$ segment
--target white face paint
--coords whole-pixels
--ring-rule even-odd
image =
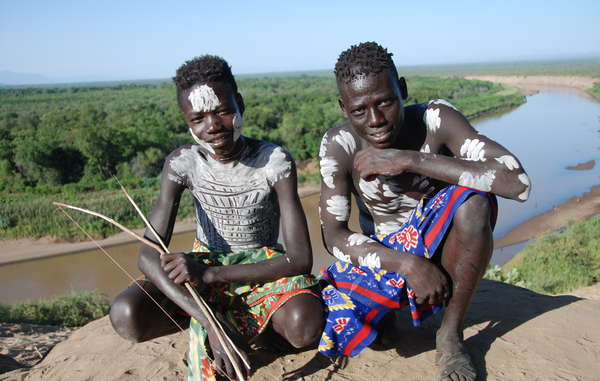
[[[347,262],[350,263],[351,261],[351,259],[349,255],[344,254],[341,250],[336,247],[333,247],[332,249],[334,257],[341,261]]]
[[[319,156],[321,158],[325,157],[327,150],[326,144],[328,143],[327,136],[325,135],[322,140],[320,145]]]
[[[495,177],[495,170],[489,170],[480,176],[474,175],[468,172],[464,172],[460,175],[459,179],[458,184],[459,185],[483,191],[490,191]]]
[[[364,266],[374,268],[381,268],[381,263],[380,259],[377,255],[376,253],[369,253],[364,257],[359,257],[358,260],[360,266]]]
[[[205,84],[194,86],[188,96],[188,100],[191,102],[193,111],[198,112],[209,112],[214,110],[220,105],[220,101],[214,91],[210,86]]]
[[[289,177],[291,173],[291,162],[280,146],[274,149],[269,158],[269,160],[265,167],[266,176],[270,184],[274,184],[281,179]]]
[[[444,105],[458,111],[456,107],[454,106],[449,102],[443,99],[437,99],[429,102],[428,105],[431,104],[439,104]]]
[[[335,216],[336,220],[341,221],[348,221],[350,212],[349,200],[345,197],[340,195],[335,195],[326,201],[327,205],[327,211],[331,214]]]
[[[242,133],[243,125],[243,118],[239,111],[234,115],[233,122],[233,139],[235,143],[238,140]]]
[[[356,149],[356,142],[353,136],[349,132],[342,130],[340,130],[338,135],[334,136],[334,141],[338,143],[345,151],[348,155],[350,155],[354,153]]]
[[[347,247],[360,245],[366,243],[371,243],[375,242],[375,241],[368,237],[362,234],[356,233],[352,233],[347,239]]]
[[[379,188],[380,181],[379,181],[378,177],[371,181],[367,181],[360,177],[359,184],[359,188],[363,193],[366,198],[377,201],[382,201],[378,194],[380,193]]]
[[[460,154],[465,160],[472,161],[482,161],[482,162],[486,161],[485,155],[485,151],[483,148],[486,143],[477,139],[470,139],[466,138],[464,142],[460,149]]]
[[[206,142],[197,137],[193,132],[191,128],[189,130],[195,142],[200,146],[202,150],[211,154],[215,154],[215,152],[213,148]]]
[[[505,155],[498,158],[495,158],[495,160],[502,164],[503,164],[510,170],[517,169],[520,167],[518,163],[514,157],[509,155]]]
[[[326,186],[331,189],[335,188],[333,181],[333,174],[338,170],[338,164],[336,160],[332,157],[323,157],[320,161],[320,169],[321,175]]]
[[[527,174],[523,173],[518,176],[518,177],[521,182],[522,183],[526,186],[525,190],[518,196],[520,200],[527,200],[529,196],[530,190],[530,181]]]
[[[428,108],[425,113],[424,117],[425,123],[429,131],[433,133],[435,133],[439,128],[441,124],[441,120],[439,116],[440,110],[438,109],[434,109]]]
[[[430,148],[428,144],[426,144],[421,148],[420,152],[425,153],[430,153]]]

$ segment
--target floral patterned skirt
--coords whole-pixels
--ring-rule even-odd
[[[321,275],[329,284],[322,290],[322,296],[327,308],[326,324],[319,346],[319,352],[332,356],[356,356],[376,338],[377,332],[373,327],[390,310],[409,306],[414,326],[420,326],[423,319],[441,310],[442,305],[418,305],[415,300],[415,294],[402,275],[376,267],[368,266],[355,266],[345,261],[336,261]],[[430,198],[422,198],[407,221],[399,230],[386,236],[376,236],[372,237],[387,247],[430,259],[435,253],[440,243],[446,234],[457,209],[469,196],[475,193],[487,196],[492,207],[491,224],[495,225],[497,214],[497,201],[495,195],[456,185],[451,185]]]

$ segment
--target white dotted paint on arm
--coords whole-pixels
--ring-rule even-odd
[[[521,173],[518,177],[521,182],[522,183],[526,186],[525,190],[520,194],[518,196],[519,199],[524,201],[528,199],[530,191],[530,181],[528,175],[525,173]]]
[[[440,111],[439,108],[434,109],[428,108],[425,113],[424,116],[424,121],[427,128],[430,132],[434,133],[439,129],[441,124],[441,120],[439,116]]]
[[[291,173],[292,164],[285,153],[281,147],[276,147],[272,152],[269,158],[269,160],[265,167],[266,172],[266,176],[271,186],[281,179],[289,177]]]
[[[198,112],[209,112],[214,110],[220,105],[220,101],[214,91],[210,86],[204,84],[194,86],[192,90],[188,96],[188,100],[191,102],[193,111]]]
[[[487,170],[484,174],[480,175],[474,175],[469,172],[463,172],[460,176],[458,181],[458,185],[459,185],[487,192],[491,190],[492,185],[495,178],[495,170]]]
[[[360,266],[363,266],[375,268],[381,268],[381,261],[379,257],[378,257],[376,253],[369,253],[364,257],[361,256],[357,258]]]
[[[336,220],[341,221],[348,221],[350,212],[350,207],[348,198],[344,196],[338,195],[334,195],[326,201],[327,205],[327,210],[330,214],[335,216]]]
[[[433,104],[440,105],[444,105],[453,109],[456,111],[458,111],[458,109],[449,102],[443,99],[437,99],[429,102],[428,105]]]
[[[509,155],[504,155],[498,158],[495,158],[495,160],[502,164],[503,164],[510,170],[516,169],[520,168],[520,167],[517,161],[513,156]]]
[[[365,243],[371,243],[375,242],[375,241],[365,235],[358,233],[352,233],[347,239],[347,247],[356,246],[361,245]]]
[[[344,254],[341,250],[336,247],[333,247],[332,249],[334,257],[338,259],[339,260],[346,262],[351,263],[351,259],[349,255]]]
[[[336,189],[333,181],[333,175],[338,169],[337,165],[338,165],[337,161],[332,157],[323,157],[320,161],[320,169],[321,175],[326,186],[332,189]]]
[[[379,192],[379,186],[380,182],[378,177],[371,181],[367,181],[362,178],[359,181],[359,187],[362,192],[367,199],[378,201],[382,201],[378,194]]]
[[[327,143],[328,145],[327,135],[324,135],[323,137],[320,145],[319,156],[321,158],[325,157],[327,150]]]
[[[356,150],[356,142],[353,136],[348,132],[344,130],[340,130],[338,134],[332,139],[341,146],[348,155],[352,155]]]
[[[483,148],[486,143],[477,139],[470,139],[466,138],[464,142],[460,149],[460,154],[465,160],[472,161],[479,161],[486,162],[485,154],[485,150]]]

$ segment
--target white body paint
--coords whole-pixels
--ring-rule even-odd
[[[214,149],[206,142],[197,137],[193,132],[191,128],[190,127],[189,131],[193,138],[195,142],[199,145],[203,152],[207,152],[214,155],[215,153]]]
[[[336,160],[332,157],[323,157],[320,161],[320,169],[321,175],[326,186],[331,189],[335,188],[333,181],[333,174],[338,170],[338,164]]]
[[[438,109],[434,109],[428,108],[425,113],[424,118],[424,120],[428,130],[434,133],[440,128],[441,123],[441,119],[439,116],[440,111],[438,107]]]
[[[345,151],[349,155],[353,154],[356,150],[356,142],[353,136],[348,131],[340,130],[338,134],[334,137],[334,141],[338,143]]]
[[[520,200],[527,200],[529,196],[530,190],[530,181],[528,175],[525,173],[521,173],[523,174],[518,175],[519,180],[526,186],[525,190],[518,196]]]
[[[327,147],[326,146],[328,142],[327,137],[327,135],[325,135],[322,140],[320,145],[319,156],[321,158],[325,157],[327,151]]]
[[[341,250],[336,247],[333,247],[332,249],[334,257],[338,259],[339,260],[346,262],[351,263],[351,259],[349,255],[344,254]]]
[[[460,154],[465,160],[472,161],[482,161],[482,162],[486,161],[485,155],[485,151],[483,148],[486,143],[477,139],[470,139],[466,138],[464,142],[460,149]]]
[[[495,170],[489,170],[480,176],[471,174],[470,172],[464,172],[460,175],[459,179],[458,184],[459,185],[483,191],[490,191],[495,177]]]
[[[335,216],[336,220],[341,221],[348,221],[350,211],[350,207],[348,198],[340,195],[335,195],[326,201],[327,205],[327,211],[331,214]]]
[[[375,242],[375,241],[365,235],[357,233],[352,233],[347,239],[347,245],[348,247],[360,245],[368,242],[371,243]]]
[[[426,144],[421,148],[420,152],[425,153],[430,153],[430,148],[428,144]]]
[[[443,99],[435,99],[437,100],[433,100],[429,101],[428,105],[432,104],[439,105],[439,104],[444,105],[458,111],[456,107],[454,106],[449,102]]]
[[[265,168],[267,179],[271,185],[282,179],[290,176],[292,164],[285,153],[281,147],[276,147],[273,151]]]
[[[403,224],[397,221],[386,221],[388,222],[381,223],[376,225],[375,230],[376,228],[376,233],[379,234],[386,236],[391,233],[396,231],[399,230],[402,225]]]
[[[359,257],[358,260],[360,266],[365,266],[375,268],[381,268],[381,261],[379,257],[378,257],[376,253],[369,253],[364,257]]]
[[[367,181],[360,177],[359,183],[359,187],[365,197],[371,200],[380,201],[382,199],[378,196],[379,190],[379,186],[380,182],[378,177],[371,181]]]
[[[510,170],[516,169],[520,168],[520,167],[516,159],[512,156],[508,155],[505,155],[498,158],[495,158],[495,160],[502,164],[503,164]]]
[[[214,91],[210,86],[205,84],[194,86],[187,99],[191,102],[193,111],[198,112],[209,112],[215,110],[220,104],[220,102]]]

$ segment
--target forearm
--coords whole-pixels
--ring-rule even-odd
[[[483,191],[491,192],[500,196],[520,201],[525,201],[528,195],[529,187],[529,181],[524,171],[517,167],[509,167],[498,160],[491,158],[485,161],[470,161],[442,155],[410,151],[411,158],[406,166],[405,151],[399,151],[395,160],[397,165],[405,165],[408,172],[416,173],[452,184],[456,184]]]
[[[299,266],[293,262],[292,258],[287,253],[278,257],[264,260],[256,263],[221,266],[212,266],[207,269],[203,278],[206,283],[221,282],[244,282],[248,283],[255,282],[271,282],[285,277],[310,273],[310,267],[304,266]]]

